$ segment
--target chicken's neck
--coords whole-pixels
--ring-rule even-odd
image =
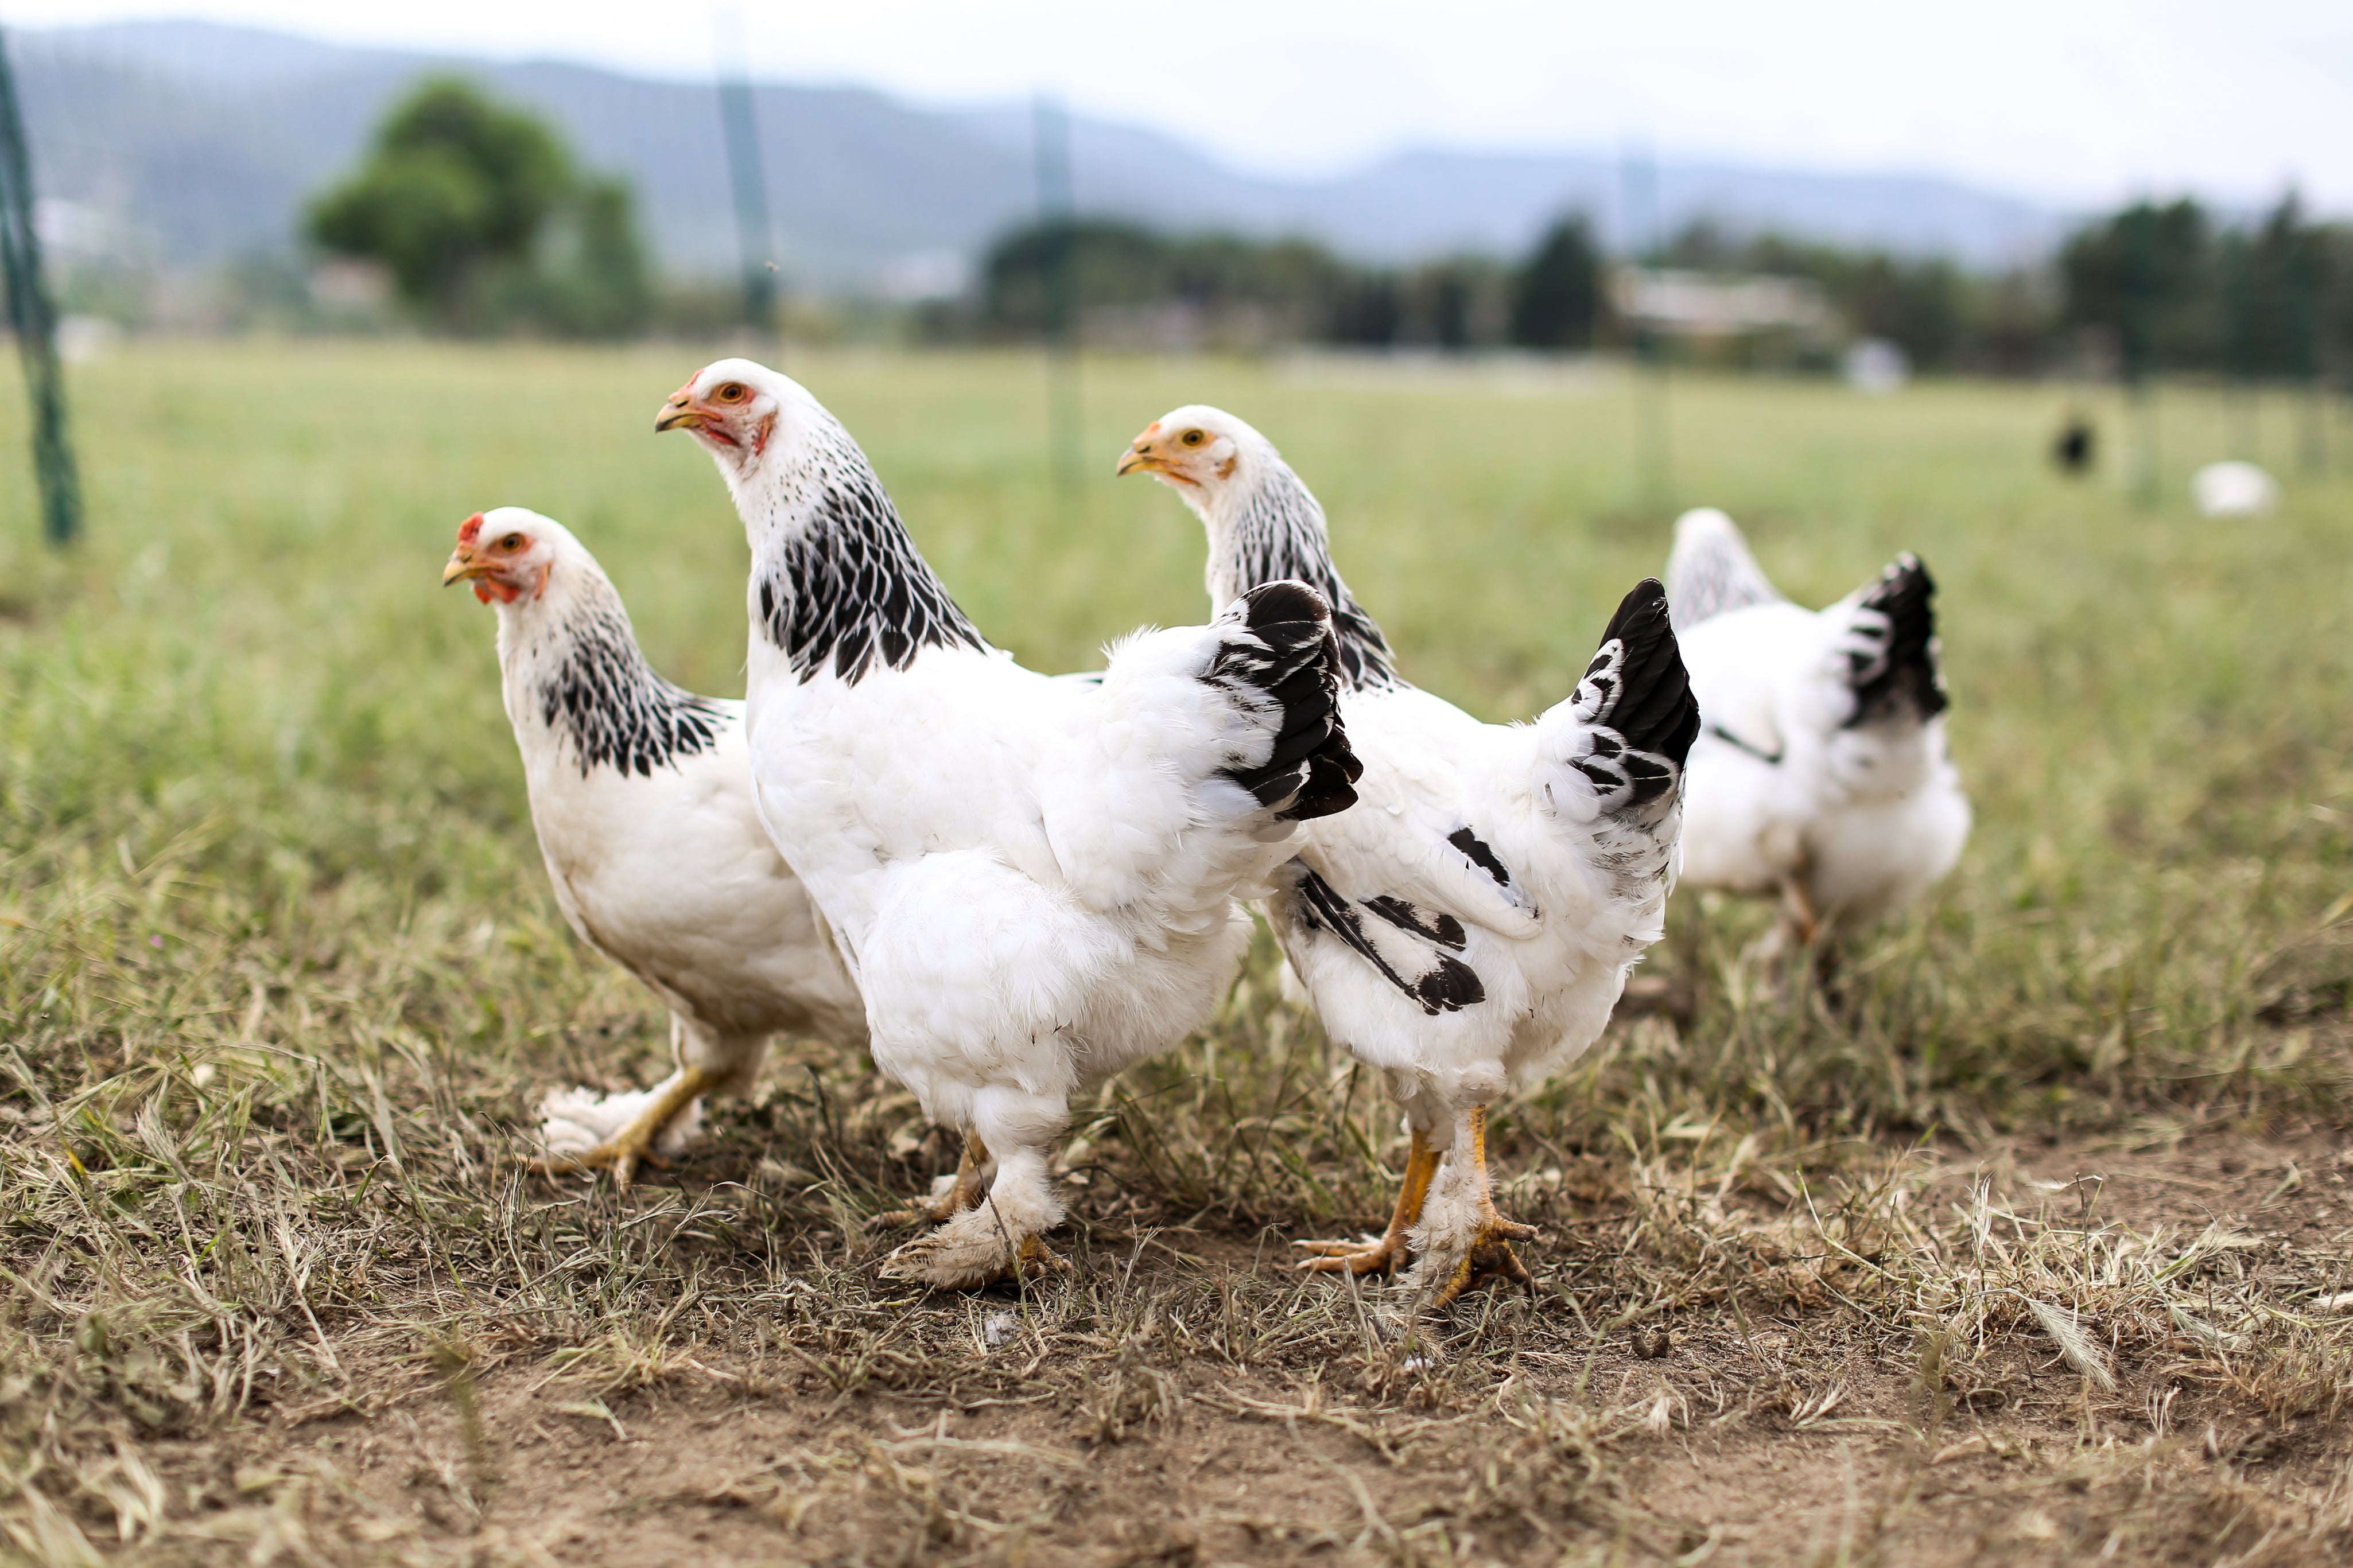
[[[712,748],[724,721],[718,703],[680,689],[656,673],[641,651],[617,594],[602,579],[586,580],[584,570],[574,564],[551,584],[547,599],[501,615],[501,650],[508,679],[510,712],[520,723],[528,712],[553,736],[572,742],[573,756],[585,778],[598,765],[643,775]]]
[[[1354,600],[1331,557],[1326,529],[1319,504],[1293,471],[1278,458],[1268,458],[1262,480],[1209,522],[1210,552],[1206,578],[1215,605],[1222,607],[1253,587],[1281,579],[1297,579],[1316,587],[1332,605],[1343,686],[1352,691],[1404,685],[1394,668],[1391,652],[1377,623]]]
[[[770,475],[738,488],[737,499],[753,550],[752,613],[755,632],[784,653],[803,683],[830,665],[838,678],[852,685],[878,666],[906,669],[927,647],[987,650],[987,641],[956,605],[917,548],[874,470],[848,432],[825,416],[812,419],[795,451]]]

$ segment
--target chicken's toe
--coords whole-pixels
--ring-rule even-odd
[[[1344,1272],[1354,1275],[1390,1274],[1409,1261],[1409,1248],[1404,1237],[1394,1233],[1354,1242],[1333,1240],[1298,1240],[1293,1245],[1312,1254],[1297,1265],[1303,1272]]]
[[[532,1162],[532,1168],[540,1173],[553,1175],[580,1174],[601,1169],[611,1169],[617,1187],[628,1189],[640,1164],[667,1170],[670,1162],[652,1147],[652,1136],[633,1127],[585,1151],[540,1156]]]
[[[962,1191],[955,1175],[944,1175],[934,1179],[931,1191],[925,1197],[903,1207],[876,1215],[865,1222],[866,1228],[872,1229],[945,1223],[962,1209],[972,1205],[968,1194]]]

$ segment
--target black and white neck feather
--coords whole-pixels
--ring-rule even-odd
[[[533,717],[567,751],[584,778],[600,767],[643,777],[712,749],[729,719],[724,703],[684,690],[659,675],[642,652],[619,595],[588,552],[575,545],[559,553],[540,596],[501,609],[499,641],[507,680],[510,717],[520,726]]]
[[[797,393],[785,416],[790,428],[777,447],[746,476],[729,475],[753,551],[750,608],[755,633],[782,652],[803,684],[827,669],[852,685],[877,668],[906,669],[929,647],[988,651],[989,646],[922,555],[865,454],[839,421],[794,383]]]
[[[1312,492],[1262,437],[1248,455],[1255,481],[1212,499],[1201,511],[1210,534],[1207,582],[1213,602],[1223,605],[1259,584],[1288,579],[1308,583],[1319,590],[1331,604],[1342,687],[1349,690],[1396,689],[1407,684],[1396,672],[1391,651],[1377,622],[1355,601],[1332,559],[1324,514]]]

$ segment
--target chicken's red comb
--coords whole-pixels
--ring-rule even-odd
[[[485,520],[484,514],[479,511],[472,515],[462,524],[458,536],[460,542],[469,544],[476,542]]]

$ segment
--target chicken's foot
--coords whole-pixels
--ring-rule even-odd
[[[1299,1240],[1293,1244],[1314,1254],[1298,1266],[1304,1271],[1348,1273],[1354,1275],[1389,1274],[1409,1262],[1409,1233],[1420,1215],[1440,1157],[1419,1126],[1410,1129],[1410,1146],[1397,1203],[1388,1228],[1381,1237],[1359,1242],[1334,1240]]]
[[[956,1172],[952,1178],[931,1197],[901,1209],[880,1214],[865,1223],[869,1228],[944,1223],[960,1212],[978,1206],[987,1196],[988,1185],[982,1176],[991,1156],[977,1132],[967,1132]]]
[[[533,1170],[551,1175],[572,1174],[609,1167],[619,1188],[628,1188],[640,1163],[665,1169],[668,1163],[656,1150],[657,1142],[673,1121],[713,1083],[716,1076],[699,1065],[686,1064],[663,1086],[638,1116],[605,1141],[577,1153],[544,1155],[532,1162]]]
[[[881,1261],[879,1271],[883,1279],[947,1289],[976,1289],[1011,1279],[1036,1282],[1050,1273],[1069,1272],[1072,1266],[1049,1247],[1039,1234],[1013,1237],[985,1196],[983,1202],[897,1247]]]
[[[1454,1269],[1432,1299],[1432,1307],[1446,1307],[1468,1289],[1497,1278],[1525,1285],[1534,1283],[1531,1275],[1514,1252],[1510,1242],[1535,1238],[1536,1226],[1504,1218],[1493,1205],[1485,1153],[1486,1109],[1482,1105],[1469,1111],[1469,1148],[1463,1152],[1472,1162],[1478,1217],[1468,1247]]]

